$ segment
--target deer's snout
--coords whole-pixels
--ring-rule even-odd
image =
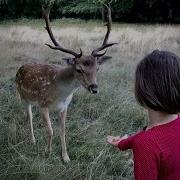
[[[98,85],[96,84],[92,84],[88,86],[88,91],[89,89],[90,93],[94,94],[98,93]]]

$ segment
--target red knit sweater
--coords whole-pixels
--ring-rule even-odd
[[[121,141],[118,145],[119,149],[122,150],[132,149],[134,157],[134,166],[135,180],[180,180],[180,116],[177,119],[166,124],[157,126],[150,129],[146,131],[144,130],[126,139]]]

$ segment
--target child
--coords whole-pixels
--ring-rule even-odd
[[[132,149],[134,158],[134,168],[135,180],[180,180],[180,117],[177,115],[180,111],[180,58],[171,52],[155,50],[144,58],[137,66],[135,78],[135,96],[139,104],[143,106],[148,111],[149,121],[149,125],[141,131],[129,137],[126,135],[121,138],[119,137],[108,136],[106,141],[110,144],[117,147],[122,150]]]

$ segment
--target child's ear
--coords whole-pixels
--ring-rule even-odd
[[[97,62],[100,66],[101,65],[106,62],[112,58],[111,56],[101,56],[103,57],[99,57],[97,60]]]
[[[67,64],[68,65],[74,65],[75,63],[75,59],[71,57],[65,57],[67,58],[62,58]]]

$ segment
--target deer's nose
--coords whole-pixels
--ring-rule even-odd
[[[93,94],[98,93],[98,85],[96,84],[91,84],[90,86],[89,84],[88,90]]]

